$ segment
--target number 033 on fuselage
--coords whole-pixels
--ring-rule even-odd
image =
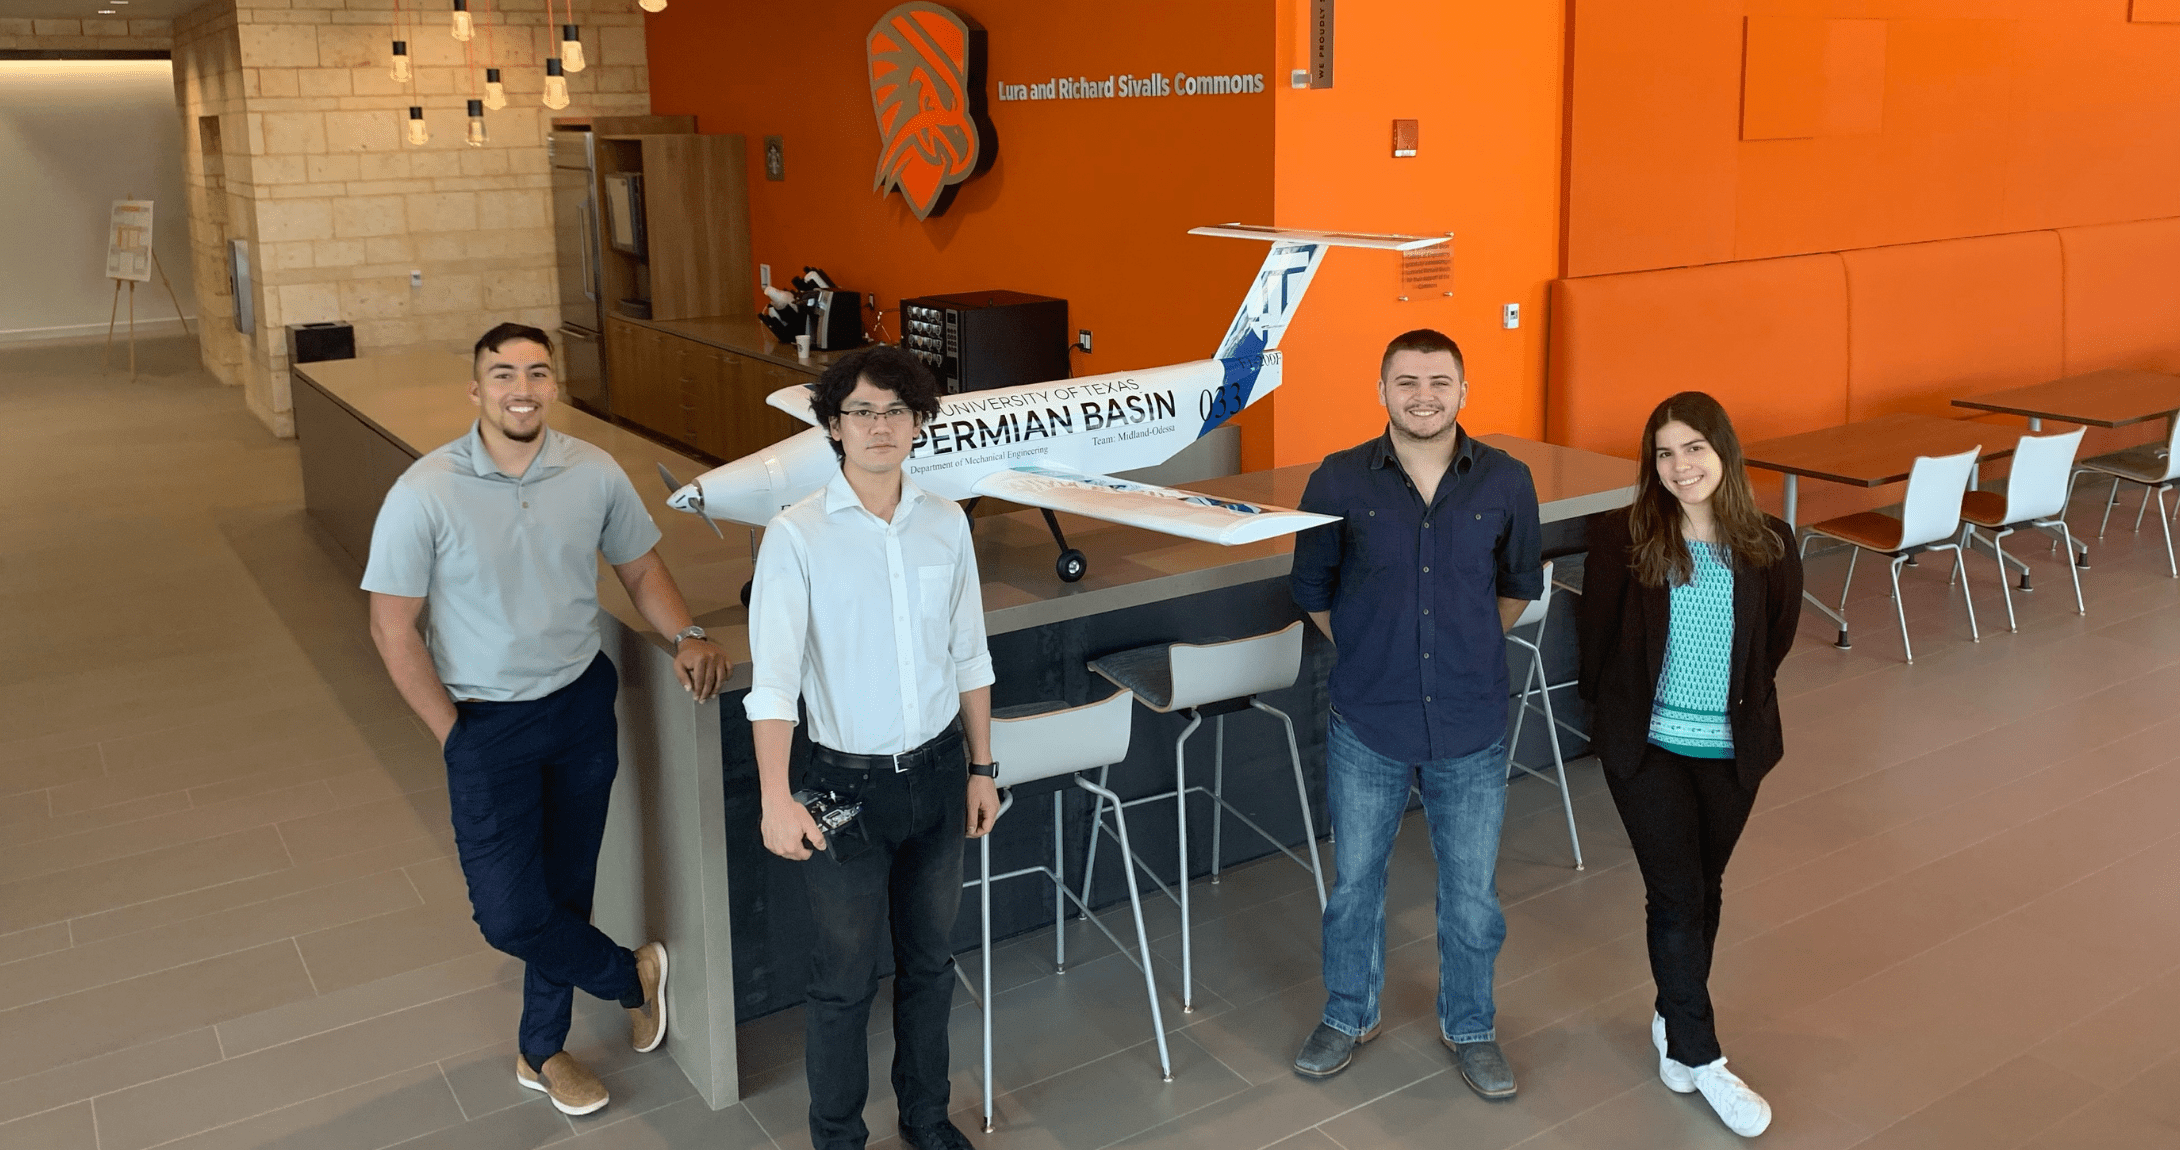
[[[1283,373],[1279,342],[1327,249],[1342,246],[1404,251],[1446,242],[1446,238],[1343,233],[1228,225],[1193,229],[1191,233],[1268,240],[1272,246],[1215,356],[1193,362],[948,396],[914,440],[904,469],[924,490],[952,500],[991,497],[1226,545],[1252,542],[1330,522],[1330,517],[1129,481],[1109,473],[1157,466],[1279,387]],[[829,482],[839,466],[814,415],[809,388],[797,385],[771,394],[767,402],[813,425],[810,429],[706,473],[671,494],[669,506],[706,517],[757,526]]]

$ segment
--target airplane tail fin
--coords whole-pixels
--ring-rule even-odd
[[[1444,243],[1448,237],[1366,234],[1230,224],[1193,228],[1190,234],[1272,241],[1270,251],[1220,345],[1215,357],[1224,360],[1257,355],[1277,347],[1326,250],[1332,246],[1407,251]]]

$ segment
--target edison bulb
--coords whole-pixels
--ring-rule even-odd
[[[397,40],[392,42],[392,62],[390,72],[391,78],[397,83],[407,84],[412,78],[407,42]]]
[[[664,10],[667,6],[667,0],[638,0],[639,6],[645,11],[655,13]]]
[[[474,27],[471,15],[467,9],[467,0],[453,0],[453,7],[451,32],[453,40],[466,42],[474,37]]]
[[[482,147],[488,139],[483,114],[484,110],[482,101],[473,99],[467,101],[468,120],[465,141],[470,147]]]
[[[567,108],[570,101],[561,61],[557,58],[547,59],[542,102],[546,107],[556,110]]]
[[[428,144],[430,139],[429,128],[423,116],[423,108],[412,105],[408,110],[407,139],[410,144],[420,146]]]
[[[485,96],[481,102],[485,108],[493,110],[504,109],[508,103],[500,75],[500,70],[496,68],[486,69]]]
[[[560,47],[564,71],[571,74],[583,71],[586,65],[579,36],[579,26],[570,24],[562,26],[562,37]]]

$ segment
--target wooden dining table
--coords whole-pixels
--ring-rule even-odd
[[[1955,407],[2027,417],[2031,431],[2041,431],[2044,419],[2112,429],[2162,417],[2170,421],[2180,409],[2180,376],[2158,372],[2116,369],[2099,371],[2023,386],[1952,399]]]
[[[1781,472],[1784,478],[1783,518],[1798,531],[1798,480],[1805,477],[1870,489],[1907,479],[1918,457],[1952,455],[1979,448],[1977,464],[2012,455],[2016,435],[2004,428],[1917,413],[1899,413],[1746,444],[1743,449],[1746,466]],[[1839,612],[1804,590],[1805,601],[1846,633],[1847,622]],[[1975,473],[1971,471],[1970,488],[1975,487]]]

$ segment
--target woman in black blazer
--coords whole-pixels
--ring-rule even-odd
[[[1647,893],[1647,938],[1657,997],[1652,1029],[1664,1084],[1678,1092],[1700,1091],[1729,1128],[1746,1137],[1761,1133],[1771,1121],[1770,1105],[1724,1066],[1707,985],[1719,921],[1723,873],[1752,807],[1759,781],[1783,754],[1774,675],[1794,641],[1804,578],[1789,525],[1758,510],[1731,422],[1717,401],[1701,392],[1684,392],[1657,406],[1643,430],[1639,490],[1631,507],[1604,517],[1592,531],[1579,619],[1580,692],[1591,708],[1591,740],[1633,847]]]

